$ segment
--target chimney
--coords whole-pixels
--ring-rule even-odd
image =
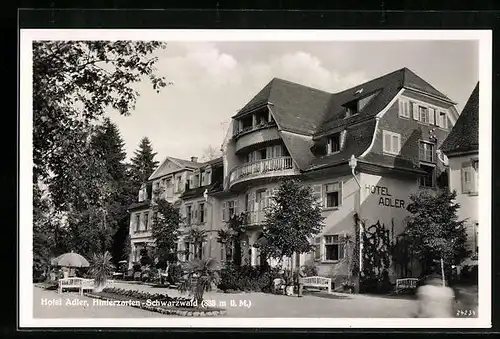
[[[195,163],[198,161],[198,157],[192,156],[191,158],[191,162],[195,162]]]

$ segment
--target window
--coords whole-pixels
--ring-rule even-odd
[[[329,261],[333,261],[338,260],[343,258],[344,256],[343,246],[342,246],[340,237],[337,235],[329,235],[325,236],[325,260]]]
[[[144,230],[147,231],[148,229],[149,215],[148,213],[144,213]]]
[[[400,98],[399,101],[399,115],[400,117],[409,118],[410,116],[410,104],[408,100],[403,98]]]
[[[345,117],[347,118],[358,113],[358,101],[356,100],[354,101],[352,101],[344,105],[345,109],[346,109],[346,113]]]
[[[420,176],[420,186],[423,187],[430,187],[430,188],[434,187],[435,179],[435,168],[436,167],[427,165],[421,164],[419,168],[427,173]]]
[[[192,207],[193,206],[190,205],[186,206],[186,224],[189,225],[191,224],[192,220]]]
[[[176,184],[177,188],[176,190],[177,192],[181,192],[182,190],[182,177],[180,176],[179,175],[176,179]]]
[[[465,193],[472,194],[478,194],[479,164],[478,160],[473,160],[463,163],[461,171],[462,179],[462,193],[467,194]]]
[[[429,121],[428,108],[423,106],[419,106],[419,121],[423,123],[429,123]]]
[[[193,188],[195,188],[199,186],[200,176],[201,175],[197,174],[195,176],[194,174],[194,178],[191,186]]]
[[[438,115],[437,121],[436,122],[437,126],[441,127],[442,128],[447,129],[448,127],[448,121],[446,112],[440,111]]]
[[[199,223],[205,223],[205,208],[204,203],[200,203],[198,207],[199,209]]]
[[[401,147],[401,138],[400,134],[384,130],[383,133],[383,151],[390,154],[397,155],[400,153]]]
[[[223,203],[223,208],[222,210],[223,216],[222,215],[223,221],[227,221],[234,215],[238,213],[237,209],[238,205],[238,201],[236,200],[232,200],[234,201],[227,201]]]
[[[333,183],[324,185],[325,191],[324,204],[322,205],[326,208],[336,208],[340,206],[340,185],[337,181],[337,183]]]
[[[172,180],[173,179],[169,178],[167,179],[166,180],[166,194],[167,198],[169,198],[173,197],[173,193]]]
[[[419,146],[419,159],[422,161],[429,162],[433,163],[435,161],[434,158],[434,144],[428,142],[422,141],[420,141]]]
[[[327,149],[327,154],[329,154],[336,153],[340,151],[340,133],[337,133],[329,138],[328,140]]]
[[[136,224],[135,222],[136,227],[135,228],[137,233],[139,231],[140,227],[140,214],[136,214]]]
[[[314,259],[316,260],[320,260],[321,258],[321,239],[320,237],[316,237],[314,241]]]

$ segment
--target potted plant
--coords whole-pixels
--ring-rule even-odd
[[[349,280],[348,279],[344,279],[341,284],[343,291],[349,293],[354,293],[355,288],[355,284]]]
[[[91,264],[89,272],[93,278],[95,283],[95,291],[100,292],[105,287],[108,277],[110,277],[114,269],[114,265],[112,263],[112,255],[107,251],[103,254],[94,254]]]

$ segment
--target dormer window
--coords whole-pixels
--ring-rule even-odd
[[[346,109],[346,113],[345,117],[347,118],[354,115],[358,113],[358,102],[357,100],[348,103],[344,105],[345,109]]]
[[[327,154],[332,154],[340,152],[341,146],[341,133],[336,133],[328,138],[327,147]]]
[[[148,199],[147,194],[146,186],[147,185],[143,184],[140,189],[139,194],[139,202],[142,202]]]

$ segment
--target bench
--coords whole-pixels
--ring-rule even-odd
[[[332,279],[319,276],[312,276],[314,277],[310,277],[300,278],[300,284],[304,287],[322,288],[326,288],[329,294],[330,292],[331,294],[331,287]]]
[[[418,278],[402,278],[400,279],[396,279],[396,290],[412,289],[416,289],[418,284],[419,280]]]
[[[92,290],[94,287],[94,280],[92,279],[87,279],[75,277],[70,277],[72,278],[63,278],[58,280],[58,293],[62,293],[65,289],[78,289],[81,295],[83,295],[84,290]]]
[[[58,293],[62,293],[66,289],[78,289],[80,295],[83,295],[84,291],[92,291],[95,287],[95,283],[94,279],[88,279],[82,278],[72,277],[70,278],[65,278],[59,279],[58,284]],[[112,286],[114,284],[114,280],[107,280],[105,286],[108,287]]]

